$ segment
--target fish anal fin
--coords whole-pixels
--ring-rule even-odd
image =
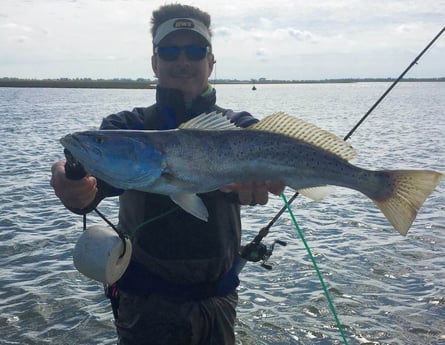
[[[187,212],[196,217],[206,222],[208,221],[208,211],[201,198],[195,194],[187,193],[183,193],[170,196],[171,200]]]
[[[341,158],[349,161],[354,158],[356,154],[352,146],[337,136],[310,123],[292,116],[288,115],[283,112],[277,112],[248,127],[247,129],[252,130],[266,131],[285,135],[308,143],[318,147],[336,155]]]
[[[333,192],[336,189],[332,186],[322,186],[318,187],[314,187],[302,189],[299,189],[298,192],[304,196],[308,198],[316,201],[320,201]]]
[[[388,171],[391,176],[394,183],[393,192],[391,195],[383,200],[372,200],[379,208],[393,226],[400,234],[405,236],[415,219],[418,211],[427,198],[433,191],[443,178],[443,174],[435,171],[405,170]]]

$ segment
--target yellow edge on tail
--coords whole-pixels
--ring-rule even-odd
[[[433,191],[440,182],[443,177],[442,173],[431,171],[401,170],[395,170],[388,172],[392,175],[394,183],[394,189],[392,195],[388,198],[384,200],[373,200],[397,231],[402,235],[406,235],[409,229],[416,217],[418,211],[427,198]]]

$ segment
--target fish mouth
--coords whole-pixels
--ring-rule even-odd
[[[91,160],[98,159],[101,155],[101,151],[93,147],[89,149],[81,139],[79,136],[75,134],[69,134],[61,138],[60,142],[65,149],[68,150],[74,159],[78,160],[81,164],[85,164],[87,159],[93,159]]]
[[[75,138],[74,138],[72,134],[69,134],[64,136],[59,140],[63,147],[67,150],[71,152],[70,148],[72,148],[69,146],[79,146],[75,144],[79,141]]]
[[[68,134],[60,139],[60,142],[64,148],[73,153],[73,151],[78,151],[83,149],[83,146],[80,141],[78,137],[72,134]]]

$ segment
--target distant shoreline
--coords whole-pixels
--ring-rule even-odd
[[[65,78],[59,79],[31,79],[9,78],[0,78],[0,87],[46,88],[84,88],[107,89],[152,89],[156,88],[156,81],[141,79],[134,80],[128,79],[98,79],[98,80],[86,78],[87,79],[69,79]],[[210,80],[211,84],[245,84],[252,85],[273,84],[315,84],[371,82],[393,82],[396,78],[353,78],[335,79],[313,80],[267,80],[263,78],[259,80]],[[401,82],[445,82],[445,77],[439,78],[410,78],[402,79]]]
[[[47,79],[43,80],[31,79],[22,79],[4,78],[0,80],[0,87],[34,88],[83,88],[106,89],[153,89],[157,86],[153,83],[148,81],[120,80],[90,80],[78,79],[80,80],[72,79]]]

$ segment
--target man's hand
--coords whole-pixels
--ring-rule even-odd
[[[236,184],[231,184],[224,187],[219,190],[226,192],[237,192],[239,198],[240,204],[245,205],[257,205],[255,204],[265,205],[268,201],[268,194],[269,192],[276,195],[280,195],[283,191],[285,187],[284,183],[278,182],[266,182],[262,183],[258,182],[252,182],[248,183]]]
[[[86,207],[94,201],[97,191],[97,181],[93,176],[87,175],[83,178],[79,180],[71,180],[65,177],[65,161],[62,160],[55,163],[52,167],[52,175],[50,183],[54,190],[57,197],[61,200],[64,205],[68,207],[81,209]]]

